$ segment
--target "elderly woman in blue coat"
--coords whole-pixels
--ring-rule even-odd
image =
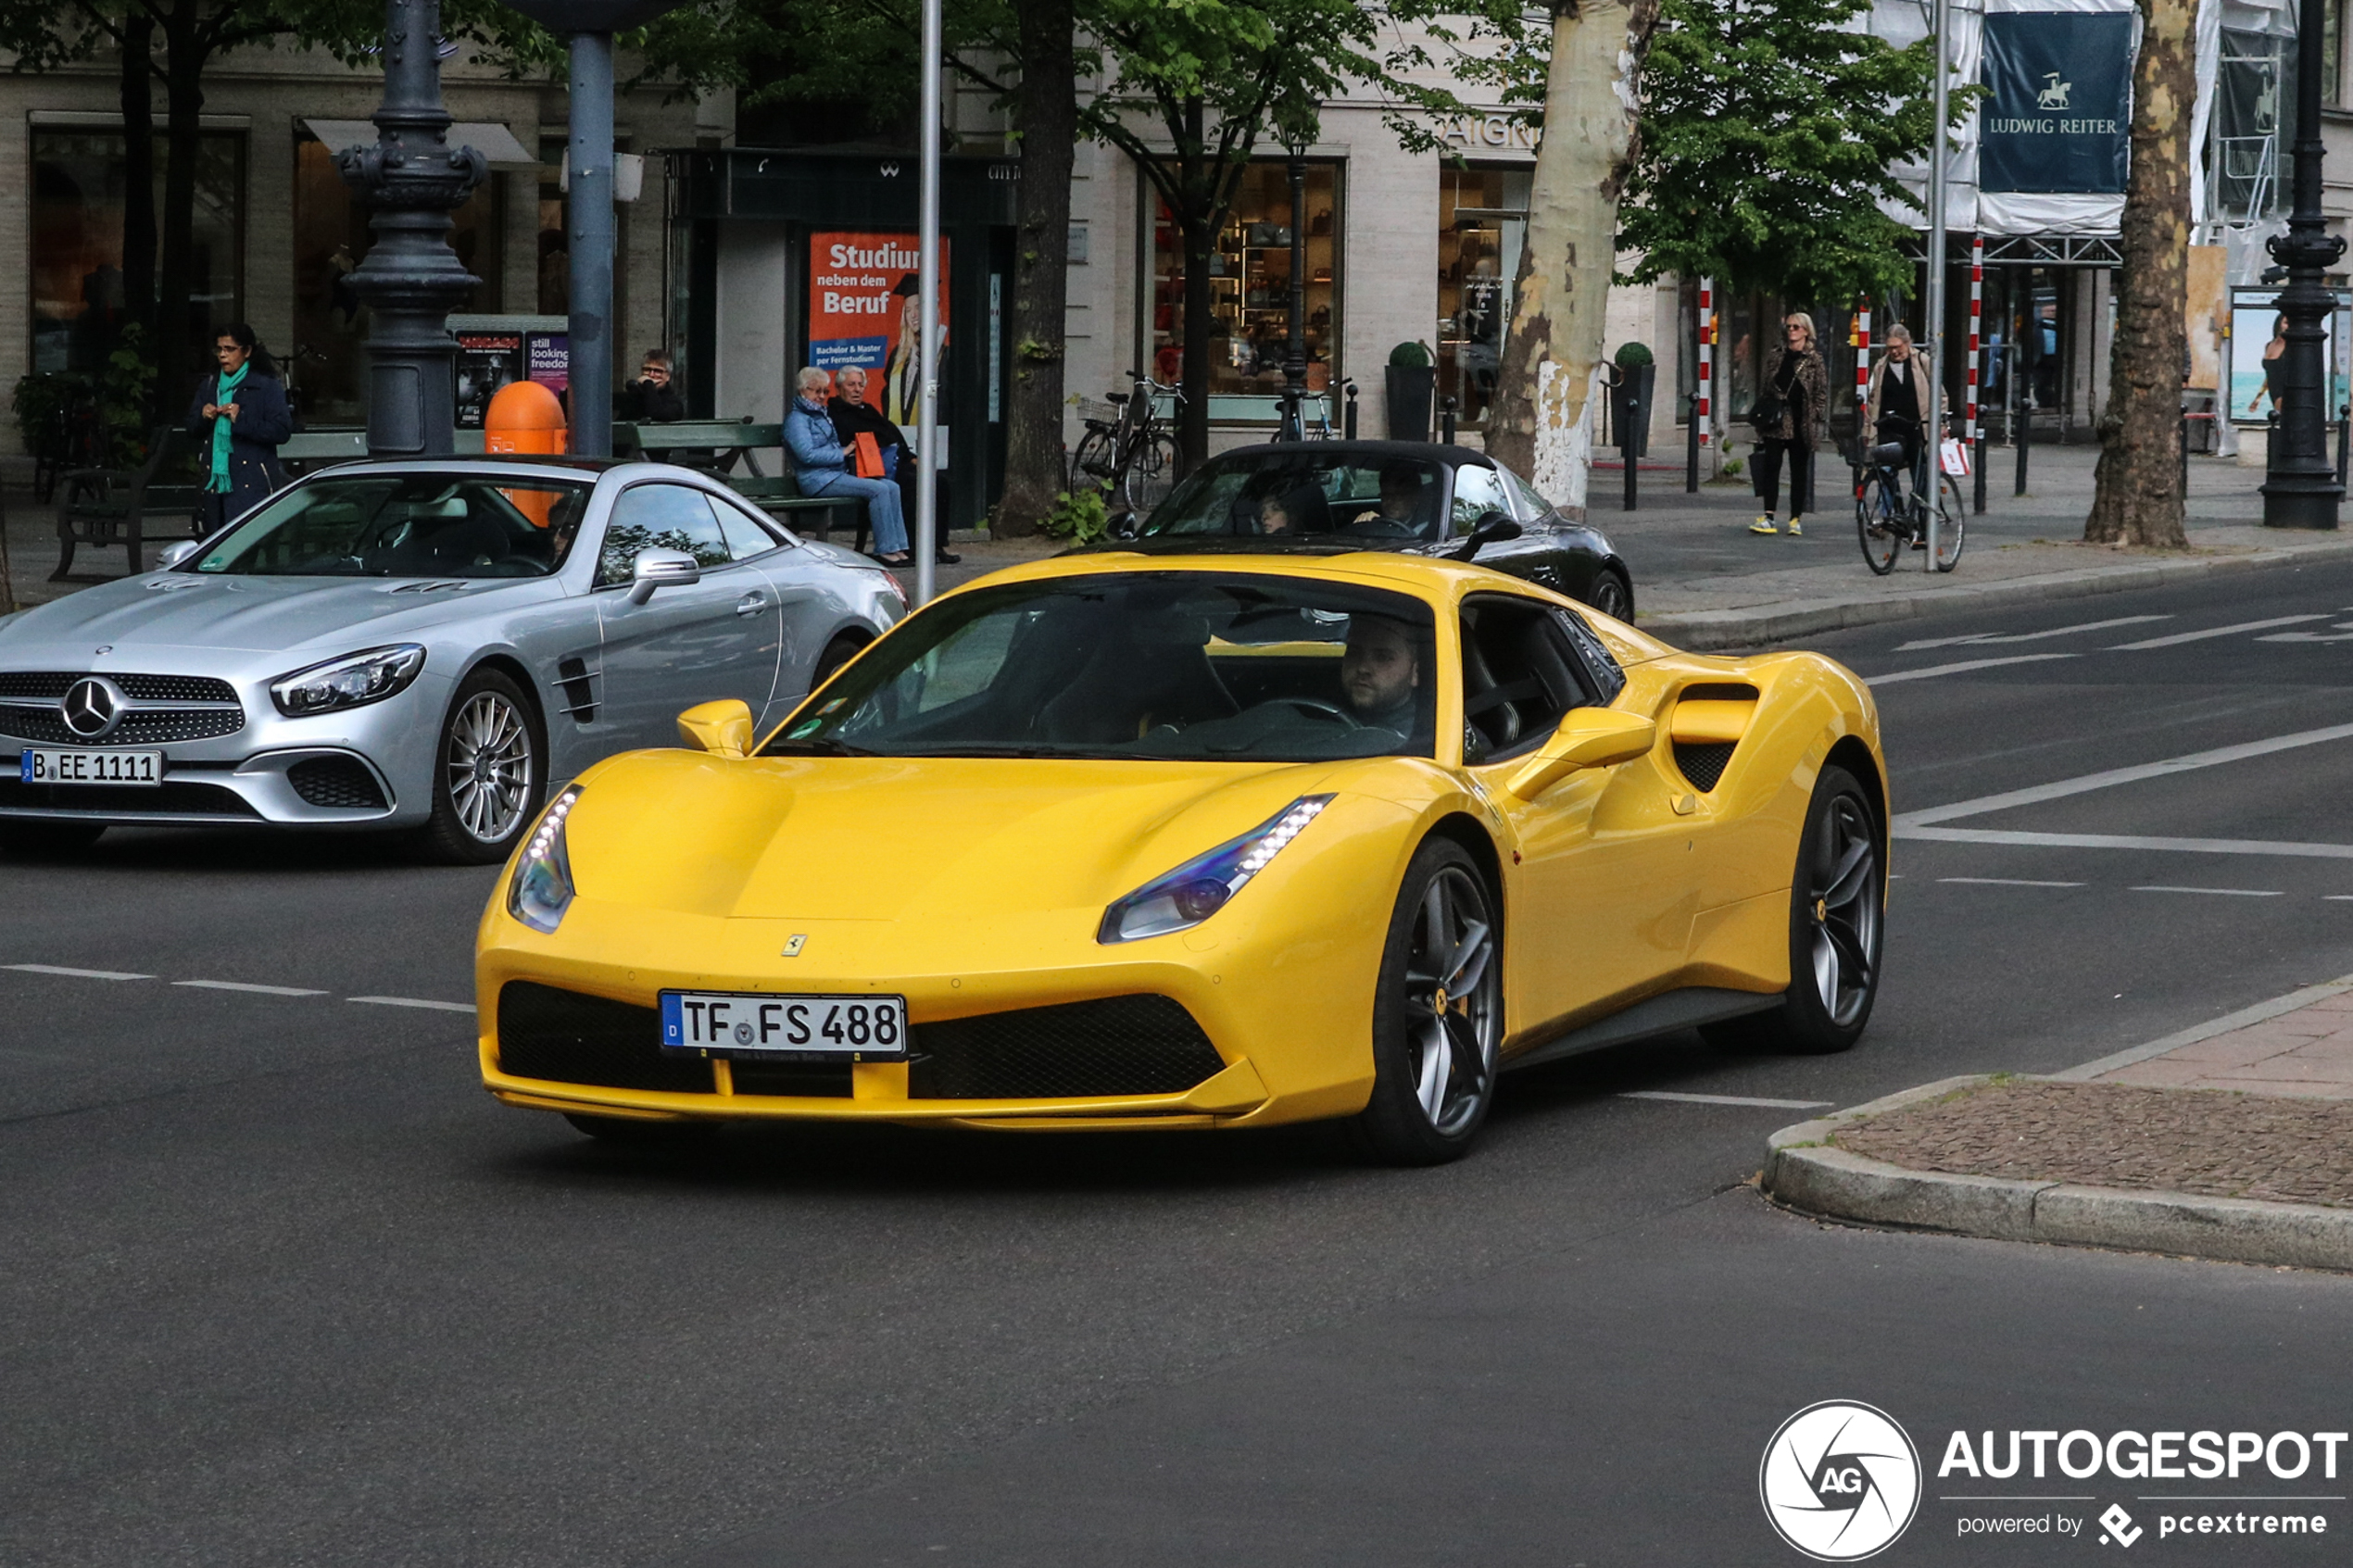
[[[216,341],[217,372],[207,377],[197,390],[187,417],[188,430],[197,439],[199,465],[205,475],[198,533],[207,534],[234,520],[268,497],[283,482],[275,449],[293,433],[290,408],[275,367],[249,324],[238,323],[221,331]]]
[[[844,445],[828,411],[829,372],[811,366],[800,370],[796,378],[796,399],[785,420],[784,433],[796,470],[795,479],[804,495],[844,494],[862,496],[866,500],[878,562],[896,569],[912,563],[899,486],[887,479],[864,479],[850,471],[855,447]]]

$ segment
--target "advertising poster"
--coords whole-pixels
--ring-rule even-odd
[[[1996,12],[1984,18],[1983,81],[1988,94],[1981,107],[1980,185],[1987,192],[2111,194],[2124,191],[2128,157],[2129,89],[2132,67],[2132,12]]]
[[[550,332],[532,332],[525,334],[524,344],[526,378],[547,386],[560,396],[566,393],[569,377],[569,333]]]
[[[2266,370],[2275,359],[2274,345],[2281,343],[2276,288],[2235,288],[2232,295],[2228,388],[2228,419],[2241,425],[2264,425],[2274,409]],[[2346,388],[2343,323],[2348,295],[2339,295],[2336,309],[2324,320],[2324,359],[2329,369],[2329,389],[2325,406],[2328,419],[2334,422]]]
[[[809,364],[831,371],[854,366],[868,371],[866,400],[900,427],[910,430],[917,422],[918,256],[913,233],[829,232],[811,235]],[[940,321],[943,370],[949,340],[949,241],[941,239]],[[943,374],[942,421],[946,419]]]
[[[500,388],[522,377],[523,338],[519,332],[457,332],[459,350],[456,359],[456,412],[458,428],[482,428],[490,399]]]

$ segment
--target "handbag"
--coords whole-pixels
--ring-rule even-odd
[[[853,443],[856,454],[855,472],[858,478],[879,480],[885,477],[885,468],[878,442],[873,433],[861,432],[854,436]]]
[[[1746,421],[1762,433],[1766,428],[1779,425],[1786,415],[1787,409],[1784,401],[1768,388],[1759,393],[1746,417]]]

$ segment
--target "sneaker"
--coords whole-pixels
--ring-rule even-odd
[[[1802,537],[1804,533],[1799,518],[1793,516],[1790,521],[1785,531],[1789,537]]]
[[[1768,514],[1759,516],[1750,527],[1749,532],[1754,534],[1766,535],[1776,535],[1780,531],[1772,516]]]

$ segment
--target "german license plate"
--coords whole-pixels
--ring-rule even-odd
[[[903,1060],[909,1046],[903,997],[858,995],[795,995],[663,991],[660,995],[663,1047],[670,1050],[736,1057],[866,1060]]]
[[[158,750],[121,750],[111,748],[27,748],[20,756],[20,782],[30,784],[158,785],[163,782],[164,753]]]

